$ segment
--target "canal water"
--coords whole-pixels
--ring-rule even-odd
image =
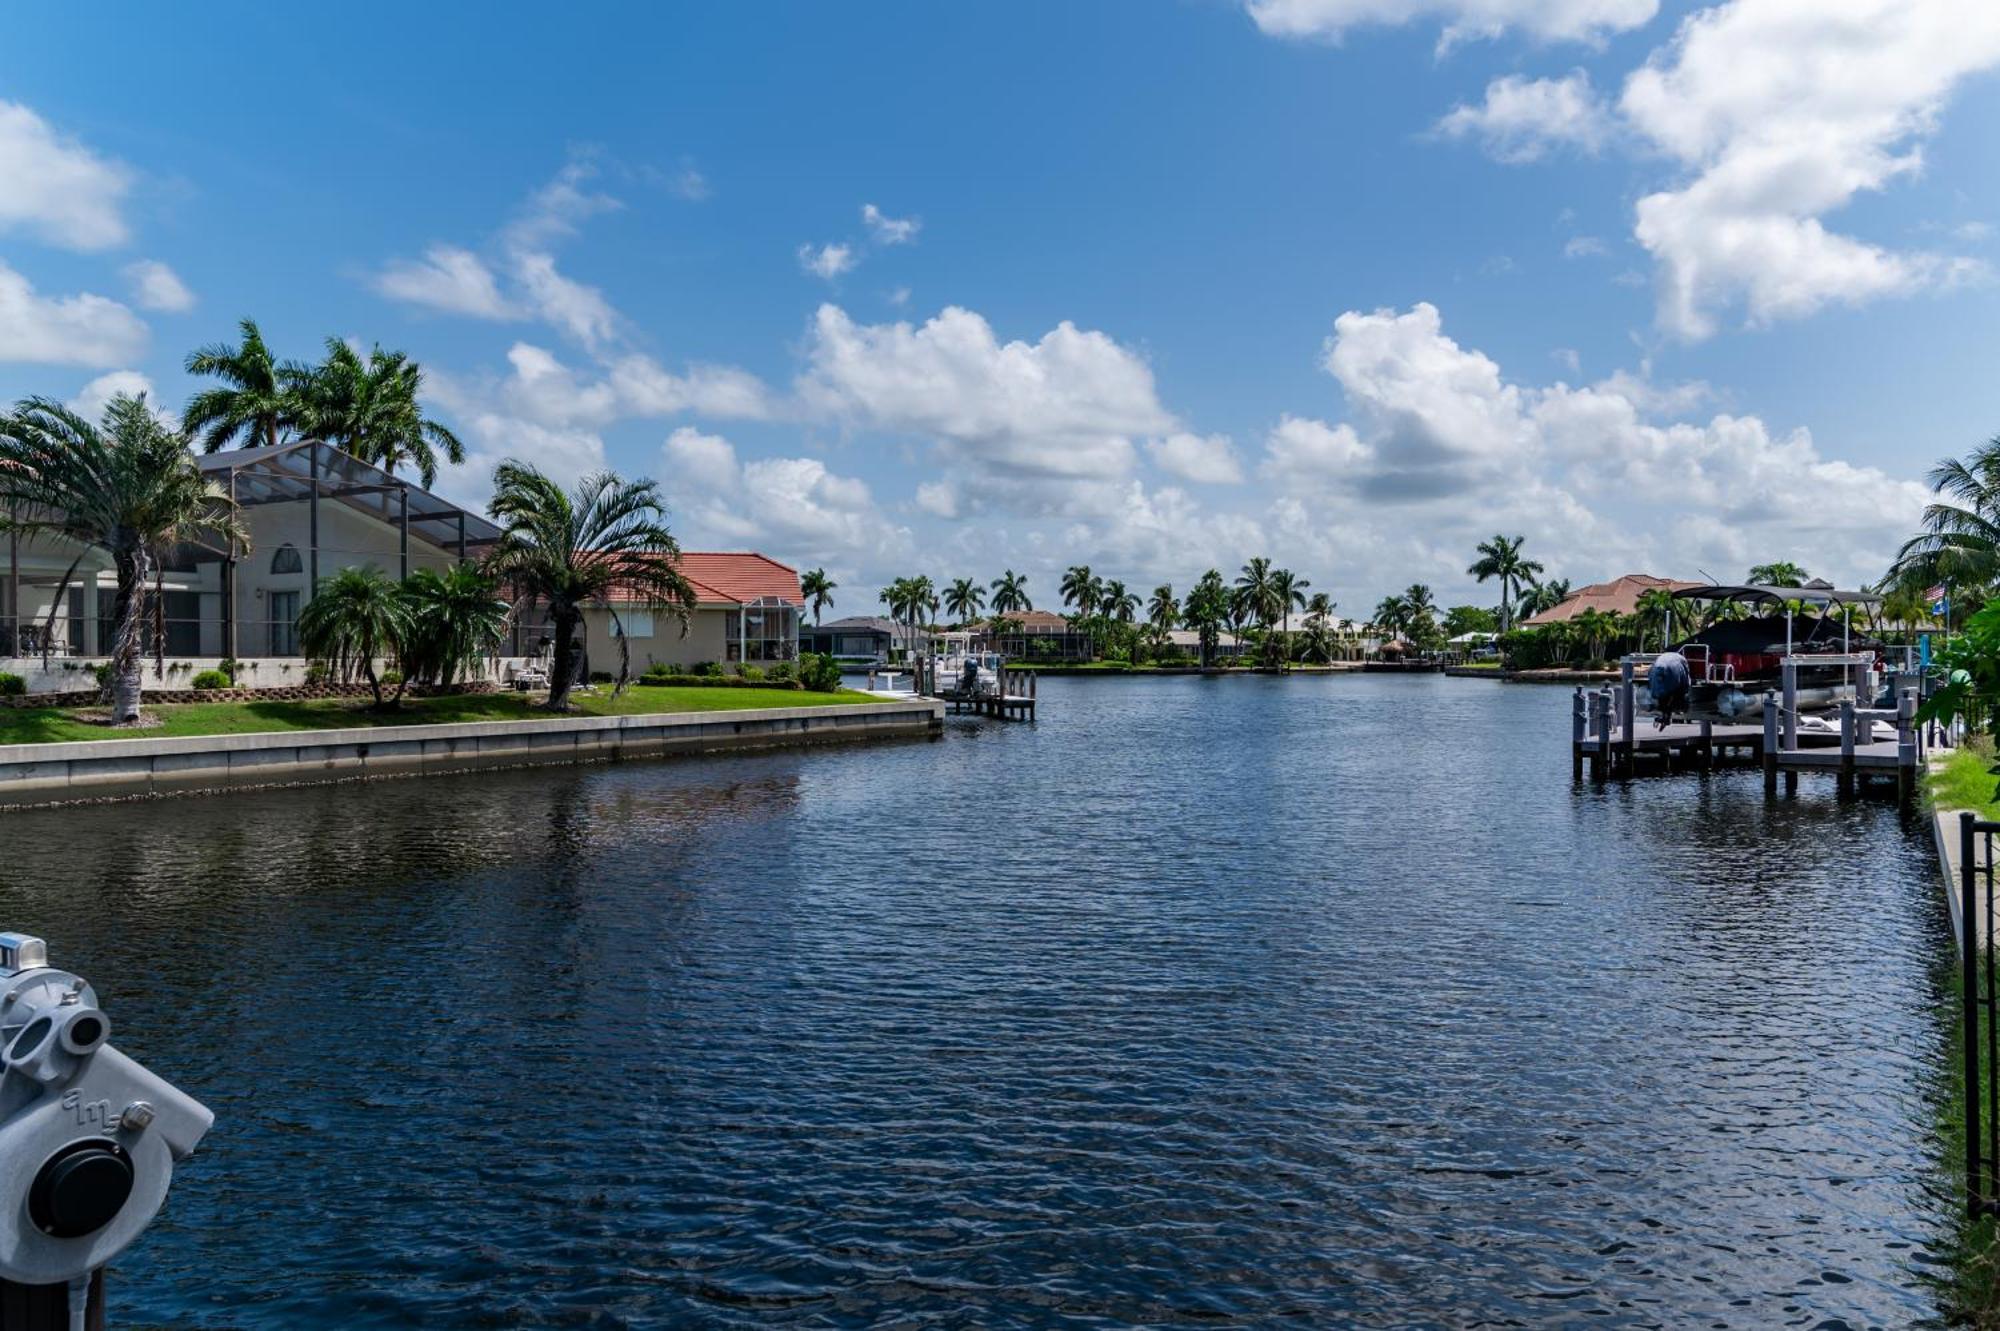
[[[1947,1050],[1931,973],[1949,949],[1932,863],[1888,801],[1839,802],[1828,780],[1767,804],[1754,771],[1591,788],[1569,783],[1566,691],[1433,677],[1045,680],[1039,725],[963,720],[933,743],[315,788],[0,817],[0,921],[47,936],[56,958],[97,980],[124,1047],[195,1090],[219,1117],[154,1230],[114,1271],[115,1322],[201,1328],[1126,1325],[1904,1327],[1935,1316],[1929,1279],[1951,1219],[1933,1124]]]

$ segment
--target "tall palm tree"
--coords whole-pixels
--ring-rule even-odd
[[[1431,590],[1426,584],[1413,584],[1401,594],[1406,610],[1406,634],[1420,646],[1430,646],[1438,635],[1437,608]]]
[[[108,553],[116,574],[110,666],[115,724],[135,723],[141,715],[143,639],[164,563],[176,546],[204,538],[248,547],[249,539],[226,492],[203,475],[188,447],[188,432],[167,426],[140,395],[113,397],[96,425],[48,398],[29,398],[0,420],[0,531],[53,538],[81,548],[57,589],[53,604],[61,604],[77,564],[91,549]],[[164,650],[162,626],[154,624],[156,646]]]
[[[827,574],[823,568],[815,568],[802,574],[800,582],[802,594],[811,606],[815,627],[819,627],[822,611],[833,603],[832,593],[839,586]]]
[[[1259,556],[1252,558],[1242,567],[1234,585],[1241,599],[1245,617],[1254,619],[1267,629],[1277,616],[1277,602],[1273,568],[1268,557]]]
[[[358,672],[369,683],[376,708],[385,706],[382,678],[376,667],[377,660],[394,659],[402,666],[391,703],[401,700],[410,673],[402,657],[412,638],[415,621],[412,601],[378,567],[349,567],[322,582],[298,618],[299,643],[309,657],[326,661],[343,681]]]
[[[1373,614],[1373,622],[1378,629],[1394,638],[1407,638],[1410,619],[1409,606],[1402,596],[1390,595],[1379,602]]]
[[[1100,596],[1100,609],[1107,618],[1115,622],[1128,624],[1135,622],[1141,603],[1140,597],[1119,580],[1111,580],[1104,583]]]
[[[403,353],[372,348],[365,361],[345,340],[328,338],[326,359],[297,380],[299,424],[308,432],[393,475],[404,464],[414,465],[424,487],[434,486],[441,452],[452,464],[464,462],[463,444],[447,426],[424,415],[418,398],[422,388],[422,368]]]
[[[1802,567],[1791,561],[1777,561],[1753,566],[1748,572],[1748,582],[1760,585],[1793,588],[1802,587],[1810,575]]]
[[[943,603],[955,622],[962,624],[968,623],[979,615],[985,604],[985,591],[973,579],[961,577],[953,581],[943,592]]]
[[[508,628],[508,606],[498,598],[498,588],[491,577],[472,565],[454,564],[441,573],[420,568],[403,580],[400,590],[410,612],[409,630],[397,655],[405,680],[451,686],[463,671],[468,674],[479,660],[497,650]]]
[[[1289,619],[1293,608],[1303,609],[1306,604],[1306,589],[1311,585],[1308,580],[1295,574],[1289,569],[1279,568],[1270,573],[1270,593],[1276,602],[1282,617],[1282,627],[1281,652],[1288,654],[1290,636]]]
[[[1095,614],[1103,586],[1102,580],[1094,575],[1088,565],[1075,565],[1066,571],[1059,585],[1064,605],[1075,607],[1079,618],[1087,619]]]
[[[1521,553],[1525,538],[1521,536],[1511,538],[1496,534],[1493,538],[1477,545],[1476,549],[1481,557],[1466,570],[1481,583],[1498,578],[1500,585],[1500,630],[1503,634],[1511,630],[1513,623],[1512,611],[1516,591],[1522,587],[1535,585],[1545,569],[1540,562],[1524,558]]]
[[[609,471],[588,476],[569,492],[531,465],[511,460],[496,468],[490,512],[503,531],[485,566],[515,597],[517,610],[544,604],[554,637],[554,659],[548,710],[565,711],[576,667],[574,640],[586,608],[605,608],[614,622],[621,660],[617,686],[621,691],[629,677],[629,646],[612,601],[672,615],[684,635],[697,603],[696,590],[679,569],[680,546],[667,525],[656,482],[624,479]]]
[[[202,390],[189,401],[182,414],[183,427],[191,437],[198,437],[203,451],[212,453],[234,442],[244,446],[275,446],[295,423],[299,406],[296,390],[297,368],[276,363],[255,321],[246,317],[239,322],[240,343],[234,346],[216,342],[188,354],[184,367],[187,374],[221,379],[226,386]]]
[[[993,593],[991,607],[996,616],[1028,611],[1033,609],[1027,590],[1027,576],[1017,574],[1009,568],[989,585]]]
[[[1147,620],[1163,636],[1176,627],[1180,619],[1180,606],[1174,595],[1172,584],[1161,584],[1154,589],[1146,605]]]

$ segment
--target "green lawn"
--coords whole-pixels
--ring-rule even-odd
[[[1976,737],[1970,745],[1951,752],[1944,762],[1926,775],[1926,792],[1933,808],[1941,810],[1970,810],[1984,820],[2000,819],[2000,763],[1996,763],[1990,742]]]
[[[366,699],[228,702],[149,705],[145,710],[164,724],[143,729],[120,730],[79,718],[77,708],[0,709],[0,744],[233,734],[352,727],[533,719],[549,715],[536,709],[534,696],[511,692],[407,699],[396,710],[376,713]],[[835,693],[717,687],[661,687],[634,685],[616,699],[608,691],[572,696],[578,714],[593,716],[735,710],[839,704],[871,705],[874,701],[852,690]]]

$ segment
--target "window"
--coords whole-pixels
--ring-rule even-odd
[[[295,574],[303,573],[303,565],[299,550],[293,545],[288,543],[280,546],[273,553],[270,569],[272,575]]]
[[[613,636],[631,639],[653,638],[655,632],[653,612],[645,610],[626,609],[618,611],[612,625]]]
[[[290,656],[298,654],[299,649],[296,622],[298,617],[300,594],[296,591],[269,593],[268,599],[269,654],[273,656]]]

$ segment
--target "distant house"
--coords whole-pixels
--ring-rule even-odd
[[[1575,590],[1563,602],[1524,621],[1524,627],[1535,627],[1571,620],[1588,610],[1629,615],[1636,611],[1640,596],[1648,590],[1663,589],[1675,591],[1706,585],[1701,583],[1677,580],[1639,573],[1625,575],[1612,581],[1589,585]]]
[[[1201,652],[1200,634],[1197,630],[1175,629],[1167,633],[1168,644],[1178,653],[1197,658]],[[1211,658],[1216,660],[1231,659],[1241,655],[1246,645],[1235,635],[1225,631],[1218,634]]]
[[[992,642],[993,649],[1012,659],[1027,661],[1054,660],[1088,660],[1091,655],[1091,643],[1087,634],[1073,626],[1066,617],[1044,610],[1029,610],[1006,614],[1000,618],[1011,622],[1008,630]],[[986,625],[990,634],[991,620]]]
[[[907,649],[910,639],[910,627],[887,616],[851,616],[819,625],[806,625],[801,629],[800,638],[803,649],[857,662],[886,661],[900,655]]]

